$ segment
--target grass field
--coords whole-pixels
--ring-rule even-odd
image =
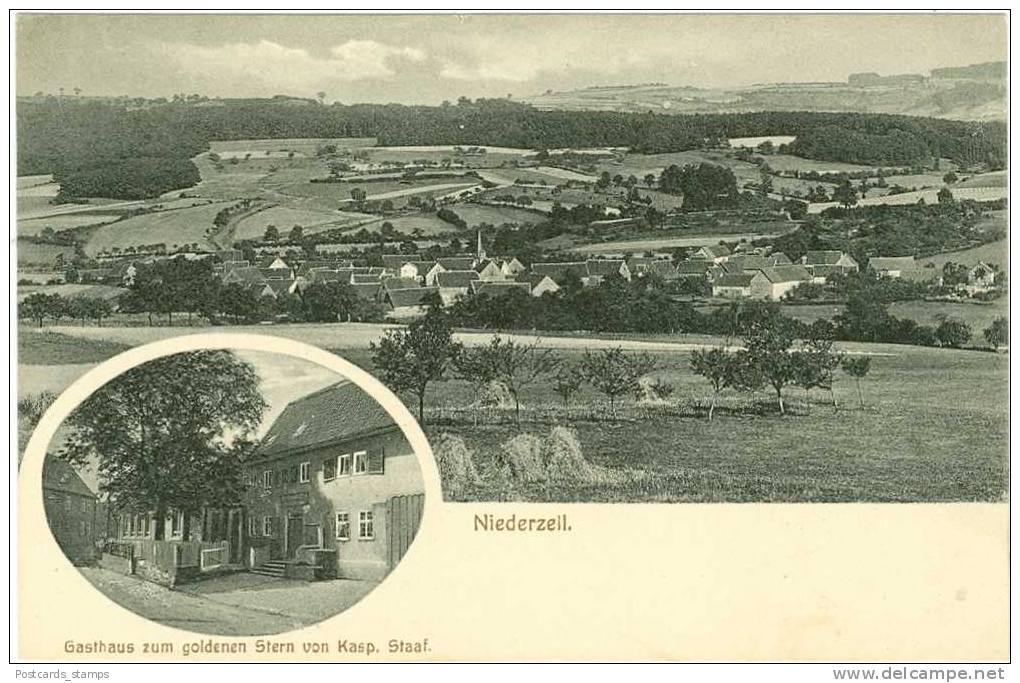
[[[859,200],[857,206],[896,205],[902,205],[915,204],[922,200],[927,204],[936,204],[938,200],[937,196],[939,189],[929,189],[884,196],[871,196]],[[957,187],[950,188],[954,198],[958,200],[971,199],[977,201],[992,201],[1008,197],[1008,188],[1004,186],[988,187]],[[819,213],[824,210],[839,205],[835,202],[809,203],[808,213]]]
[[[462,436],[474,452],[477,464],[484,472],[502,444],[521,431],[545,436],[555,423],[575,428],[585,457],[605,474],[597,483],[571,486],[536,484],[498,485],[487,480],[463,497],[472,500],[640,502],[782,502],[1003,501],[1007,484],[1008,406],[1008,356],[974,351],[959,351],[903,346],[855,344],[849,347],[876,354],[871,372],[862,385],[867,408],[858,410],[856,390],[850,379],[840,374],[835,389],[840,408],[835,411],[820,391],[806,399],[798,388],[786,390],[790,413],[785,418],[775,414],[771,394],[749,398],[726,392],[713,422],[704,417],[710,390],[706,382],[689,371],[689,352],[653,352],[658,377],[676,387],[673,397],[665,403],[644,405],[625,398],[616,417],[584,407],[601,401],[590,388],[565,412],[547,382],[523,392],[524,421],[519,428],[512,423],[512,410],[502,409],[469,410],[474,392],[464,381],[452,380],[435,383],[430,390],[430,437],[446,432]],[[98,361],[142,340],[135,329],[132,338],[119,343],[97,336],[83,337],[24,329],[18,333],[22,364],[62,366]],[[362,346],[354,349],[342,331],[366,326],[321,326],[325,334],[311,335],[308,329],[292,330],[302,339],[339,352],[354,363],[371,370],[370,352]],[[576,363],[584,345],[594,341],[582,338],[560,352]],[[152,328],[162,336],[196,331],[188,328]]]
[[[374,216],[353,212],[331,212],[306,210],[281,206],[274,206],[264,210],[253,213],[238,221],[232,233],[233,240],[250,239],[261,239],[269,225],[274,225],[282,235],[287,235],[295,225],[300,225],[305,235],[366,220],[371,220]]]
[[[115,298],[127,292],[126,288],[103,285],[72,284],[62,284],[58,285],[22,286],[18,288],[18,300],[35,293],[54,294],[64,297],[86,296],[84,297],[110,299]]]
[[[118,219],[121,214],[107,213],[79,213],[75,214],[58,215],[47,218],[17,221],[18,236],[32,236],[39,235],[45,228],[49,227],[58,232],[64,230],[78,227],[108,223]]]
[[[926,264],[930,263],[940,270],[946,262],[953,262],[968,265],[974,265],[980,261],[1001,267],[1008,272],[1008,259],[1009,255],[1007,241],[1001,240],[982,245],[974,248],[955,252],[948,252],[918,259],[919,263]]]
[[[375,144],[375,138],[302,138],[296,139],[282,138],[280,139],[260,139],[217,141],[210,141],[211,150],[221,156],[225,153],[235,154],[242,153],[263,154],[267,151],[274,153],[286,153],[291,151],[307,156],[314,155],[321,145],[334,144],[338,149],[371,146]]]
[[[939,325],[937,318],[941,315],[964,321],[972,328],[971,345],[985,345],[981,332],[990,325],[995,318],[1002,317],[1009,318],[1009,307],[1008,298],[1004,296],[988,303],[964,303],[933,301],[913,301],[892,303],[888,308],[889,313],[897,317],[913,319],[920,324],[935,326]]]
[[[18,267],[29,266],[53,266],[58,256],[62,254],[66,261],[70,262],[74,255],[74,247],[29,242],[20,238],[17,242],[17,259]]]
[[[955,187],[1004,187],[1008,185],[1009,176],[1008,171],[998,171],[975,175],[959,182]]]
[[[81,338],[62,334],[44,329],[37,329],[23,325],[18,329],[18,363],[25,365],[68,365],[100,362],[132,347],[128,345],[106,340]]]
[[[197,243],[202,247],[208,248],[212,246],[207,239],[207,231],[213,227],[213,220],[218,212],[231,204],[227,202],[215,202],[188,208],[184,208],[137,216],[115,223],[98,227],[93,231],[85,245],[86,253],[91,255],[116,248],[123,249],[129,246],[138,246],[165,243],[170,250],[175,245]]]
[[[485,223],[496,226],[507,224],[535,224],[545,219],[539,214],[526,210],[509,207],[497,207],[478,204],[464,203],[450,207],[457,215],[467,222],[469,227],[474,227]]]
[[[642,239],[614,241],[576,246],[572,250],[579,253],[588,254],[611,253],[631,253],[679,247],[689,247],[716,244],[721,241],[733,242],[775,237],[779,233],[748,233],[717,233],[698,236]]]

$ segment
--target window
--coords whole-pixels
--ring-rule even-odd
[[[311,462],[302,462],[300,465],[299,481],[302,483],[306,483],[310,481],[310,472]]]
[[[265,516],[263,519],[263,535],[269,537],[273,535],[273,517],[269,516]]]
[[[367,472],[367,452],[361,451],[354,453],[354,474],[362,474]]]
[[[258,531],[257,518],[251,515],[248,519],[248,533],[249,537],[255,537],[258,535]]]
[[[372,540],[374,537],[373,511],[359,511],[359,539],[366,540]]]
[[[336,513],[336,518],[335,535],[337,540],[344,541],[350,540],[350,519],[349,513]]]
[[[346,476],[351,474],[351,454],[345,454],[338,457],[338,476]]]
[[[336,478],[337,474],[337,457],[332,457],[323,461],[323,480],[328,481]]]
[[[272,488],[272,470],[265,470],[263,473],[263,488],[267,490]]]

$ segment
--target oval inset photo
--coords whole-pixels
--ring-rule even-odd
[[[357,384],[325,366],[294,356],[245,348],[206,348],[163,355],[130,367],[83,398],[57,429],[43,462],[43,502],[49,528],[60,549],[94,587],[116,603],[152,621],[193,632],[224,635],[273,635],[309,625],[340,613],[372,591],[402,559],[417,534],[425,504],[423,475],[410,438],[387,409]]]

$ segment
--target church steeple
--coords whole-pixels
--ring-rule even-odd
[[[481,231],[478,229],[477,235],[477,239],[476,258],[478,262],[484,261],[486,258],[486,253],[483,246],[482,241]]]

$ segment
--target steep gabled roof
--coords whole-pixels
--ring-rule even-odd
[[[399,269],[405,262],[418,260],[422,259],[420,253],[414,253],[412,254],[386,254],[382,255],[383,266],[388,269],[395,270]]]
[[[428,296],[433,294],[438,295],[439,291],[437,287],[417,287],[413,288],[388,290],[386,295],[394,308],[417,306],[421,306],[426,304],[425,300]]]
[[[473,268],[475,262],[475,258],[470,256],[458,256],[456,257],[442,257],[437,260],[439,264],[449,271],[460,271],[469,270]]]
[[[421,287],[420,283],[415,279],[411,278],[405,278],[393,277],[382,280],[383,287],[389,292],[396,290],[411,289],[416,289]]]
[[[391,416],[371,397],[350,381],[344,380],[336,384],[291,402],[275,420],[255,451],[255,458],[270,457],[308,448],[323,446],[344,441],[360,435],[396,426]]]
[[[761,273],[758,271],[750,271],[752,272],[731,273],[725,274],[721,276],[714,282],[714,286],[719,287],[735,287],[746,288],[750,286],[754,278]]]
[[[713,264],[706,260],[688,260],[680,263],[677,268],[678,275],[705,275],[709,270]]]
[[[55,490],[96,499],[96,495],[84,482],[76,470],[65,460],[53,454],[46,454],[43,465],[42,486],[43,490]]]
[[[512,291],[519,290],[529,295],[531,287],[529,283],[516,281],[484,281],[478,280],[471,283],[472,292],[477,295],[483,294],[488,296],[495,297],[503,296]]]
[[[355,283],[350,285],[354,291],[359,297],[370,300],[376,300],[382,288],[381,284],[377,282],[368,282],[364,283]]]
[[[625,265],[624,260],[596,259],[586,260],[587,271],[589,276],[606,276],[614,274],[619,274],[621,270]]]
[[[773,284],[788,282],[800,282],[812,280],[812,275],[804,266],[798,265],[788,265],[763,268],[761,271]]]
[[[436,283],[439,287],[448,288],[465,288],[469,287],[471,282],[479,279],[479,274],[473,270],[449,270],[437,274],[436,279]]]
[[[837,250],[817,250],[815,251],[809,251],[805,254],[804,265],[836,265],[844,253]]]
[[[586,262],[582,261],[575,262],[559,262],[533,263],[531,270],[534,273],[547,275],[555,281],[559,282],[561,278],[569,272],[574,273],[579,278],[583,278],[588,276],[588,268]]]

